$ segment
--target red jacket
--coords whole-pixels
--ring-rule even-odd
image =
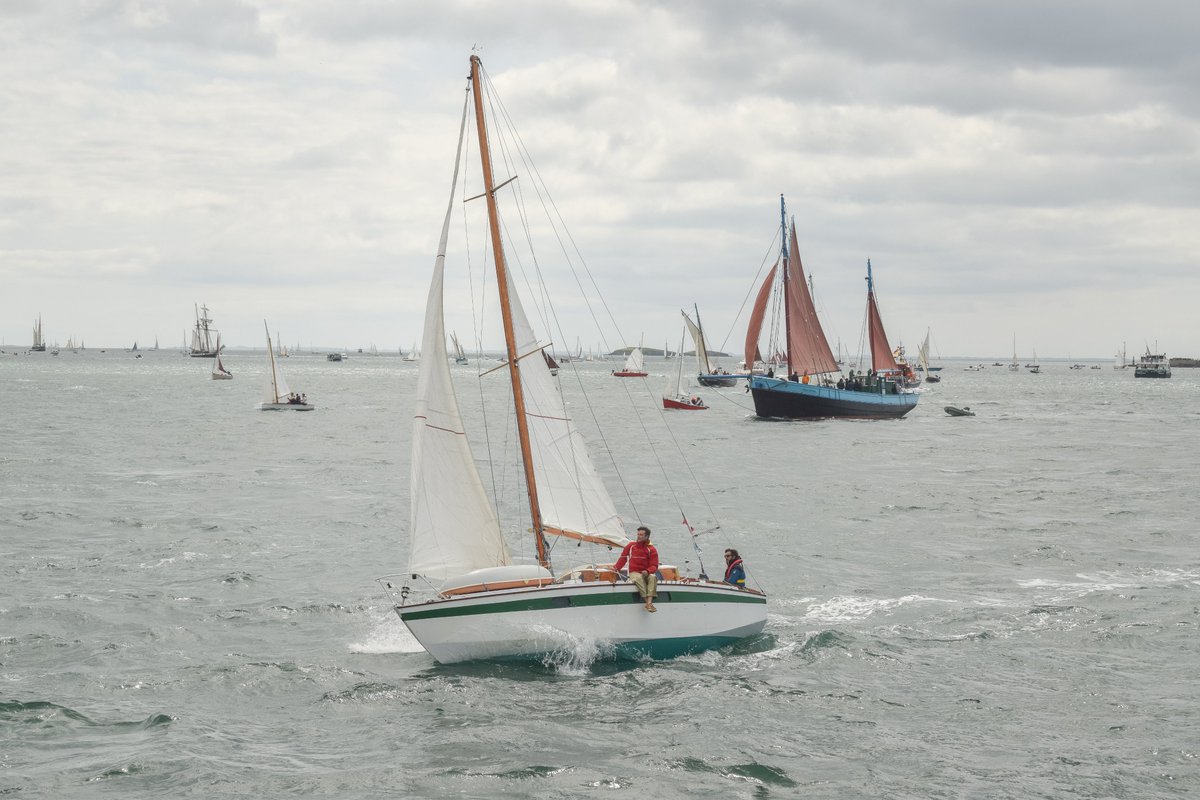
[[[643,544],[635,540],[625,546],[619,558],[614,565],[614,569],[620,571],[628,560],[629,572],[643,572],[654,573],[658,571],[659,561],[656,548],[651,544],[647,543]]]

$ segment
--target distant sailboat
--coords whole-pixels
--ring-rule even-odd
[[[208,317],[209,309],[205,306],[198,306],[196,310],[196,318],[191,340],[190,351],[190,357],[214,358],[217,354],[215,347],[215,338],[218,332],[215,328],[211,327],[212,319]]]
[[[455,364],[465,365],[469,363],[469,361],[464,349],[459,341],[455,332],[451,332],[452,341],[455,351]]]
[[[1019,358],[1018,360],[1014,333],[1013,340],[1013,352],[1012,359],[1008,366],[1010,372],[1018,372],[1020,368]]]
[[[1030,372],[1035,374],[1040,373],[1040,365],[1036,353],[1036,349],[1033,349],[1033,356],[1032,361],[1028,364],[1026,366]]]
[[[1116,369],[1124,369],[1128,367],[1129,363],[1127,359],[1125,342],[1123,344],[1122,349],[1115,354],[1113,368]]]
[[[940,376],[932,374],[929,365],[930,332],[927,327],[927,333],[918,351],[920,366],[924,374],[924,380],[929,383],[937,383],[941,380]]]
[[[708,408],[703,402],[698,395],[685,392],[683,378],[684,359],[682,355],[685,341],[681,338],[677,369],[676,374],[669,380],[667,393],[663,395],[662,401],[664,409],[691,410],[703,410]],[[686,313],[683,318],[687,319]]]
[[[718,387],[734,387],[739,377],[718,366],[714,366],[710,360],[706,341],[697,305],[693,304],[696,322],[691,320],[685,312],[681,311],[686,327],[691,334],[694,343],[698,372],[697,379],[701,386]],[[752,363],[746,367],[747,373],[751,371]]]
[[[30,349],[35,352],[46,352],[46,344],[43,337],[42,321],[40,313],[33,327],[33,343]]]
[[[291,391],[277,362],[268,328],[264,319],[264,327],[267,345],[266,350],[268,365],[264,387],[264,400],[259,406],[259,410],[287,410],[308,411],[313,410],[314,406],[308,403],[305,395]]]
[[[233,378],[233,373],[224,367],[220,353],[222,348],[219,333],[216,340],[216,347],[217,353],[215,357],[211,377],[214,380],[229,380]]]
[[[419,361],[420,357],[415,341],[411,350],[403,356],[402,360],[406,362],[414,362]]]
[[[640,345],[631,350],[622,369],[613,371],[612,375],[616,377],[647,377],[648,373],[644,370],[644,356]]]

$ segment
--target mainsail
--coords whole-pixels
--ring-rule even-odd
[[[784,285],[787,289],[785,299],[788,328],[788,356],[789,368],[792,372],[813,374],[841,372],[819,321],[805,276],[799,252],[794,219],[790,227],[789,256],[785,266]]]
[[[628,541],[610,495],[592,465],[582,436],[568,416],[544,358],[536,356],[541,350],[521,304],[509,272],[508,277],[510,302],[516,351],[522,355],[519,368],[524,394],[531,449],[543,526],[546,533],[621,547]],[[641,371],[642,350],[635,347],[625,368]]]
[[[264,388],[264,403],[271,404],[286,403],[291,391],[284,377],[277,367],[267,324],[264,319],[264,328],[266,333],[267,351],[269,367]]]
[[[885,333],[875,297],[870,259],[867,263],[868,273],[867,279],[868,283],[867,320],[869,341],[872,358],[872,367],[877,372],[897,371],[899,369]]]
[[[685,312],[680,310],[687,328],[693,339],[694,343],[698,369],[701,374],[712,374],[712,369],[708,357],[707,346],[702,329],[695,323],[691,320]],[[682,343],[681,345],[681,358],[682,356]]]
[[[760,288],[751,311],[745,346],[747,370],[751,370],[755,362],[762,360],[759,341],[763,320],[769,304],[777,273],[782,276],[779,284],[782,288],[788,370],[792,373],[816,374],[839,372],[840,370],[820,323],[805,276],[799,252],[794,220],[788,228],[788,239],[779,260],[769,273]],[[781,229],[784,225],[784,214],[781,196]]]

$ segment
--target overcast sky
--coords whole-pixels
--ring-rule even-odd
[[[26,343],[38,312],[50,341],[82,337],[89,346],[180,345],[197,303],[207,303],[227,345],[260,346],[263,317],[290,343],[396,350],[417,340],[446,197],[471,47],[476,45],[626,338],[679,341],[679,308],[698,303],[714,345],[740,352],[739,308],[777,232],[779,194],[786,194],[830,339],[856,347],[863,319],[865,261],[872,260],[887,333],[914,348],[929,327],[942,355],[1007,355],[1015,333],[1022,354],[1108,358],[1126,341],[1131,354],[1156,343],[1170,355],[1200,356],[1200,174],[1200,4],[1183,0],[976,3],[929,0],[625,3],[619,0],[467,2],[187,0],[0,0],[0,334],[7,345]],[[566,325],[564,333],[590,347],[597,334]]]

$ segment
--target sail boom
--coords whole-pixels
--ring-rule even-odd
[[[544,533],[570,539],[611,547],[624,547],[629,541],[626,537],[611,534],[595,533],[587,533],[554,526],[548,524],[543,527]]]

